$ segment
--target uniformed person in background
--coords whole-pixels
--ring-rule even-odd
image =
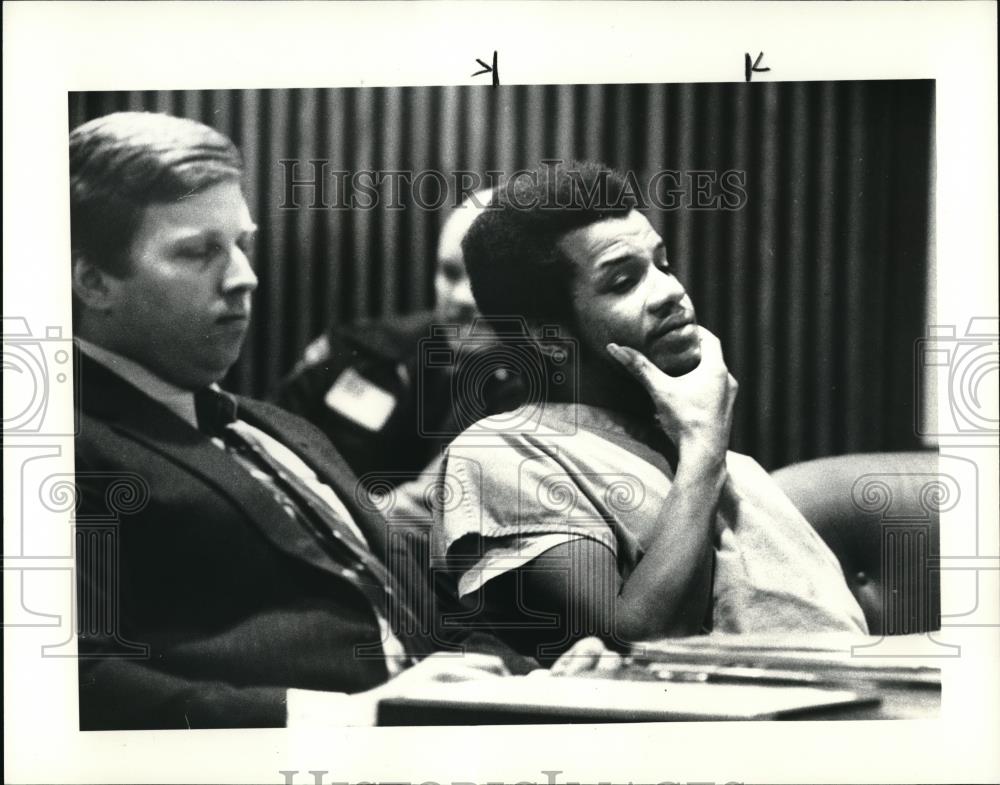
[[[493,191],[483,190],[467,198],[447,219],[439,237],[435,283],[435,310],[334,326],[307,347],[302,358],[281,386],[276,397],[279,405],[312,421],[326,433],[366,486],[377,481],[381,487],[403,483],[425,469],[456,435],[481,418],[516,408],[525,397],[525,380],[497,349],[491,328],[477,321],[478,314],[462,257],[461,242],[472,223],[489,202]]]

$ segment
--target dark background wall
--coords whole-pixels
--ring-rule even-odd
[[[226,382],[232,390],[265,396],[295,361],[304,346],[330,322],[430,308],[436,237],[448,210],[410,209],[388,210],[388,191],[374,210],[279,209],[286,196],[282,159],[326,159],[330,171],[390,170],[505,171],[536,167],[542,158],[592,158],[634,172],[643,183],[658,170],[746,171],[746,204],[740,210],[654,210],[646,214],[664,237],[669,257],[691,293],[702,323],[722,338],[728,364],[741,383],[732,447],[752,454],[768,468],[816,456],[859,451],[915,449],[913,342],[923,333],[928,283],[929,223],[932,203],[933,81],[876,81],[872,82],[464,87],[73,93],[69,99],[70,126],[119,109],[160,111],[198,119],[230,135],[243,151],[247,162],[246,193],[260,229],[256,259],[260,279],[255,322],[242,358]]]

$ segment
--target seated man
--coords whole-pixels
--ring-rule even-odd
[[[832,553],[755,460],[727,451],[737,385],[726,369],[718,339],[696,323],[692,302],[671,269],[662,239],[629,199],[622,176],[585,162],[544,170],[508,181],[470,229],[462,247],[477,303],[484,315],[523,314],[544,358],[572,351],[580,379],[575,400],[551,395],[532,412],[513,412],[505,422],[495,417],[468,430],[448,447],[442,469],[458,501],[443,507],[437,523],[461,597],[492,619],[517,630],[509,638],[521,650],[544,659],[556,655],[584,635],[597,635],[613,645],[705,631],[746,632],[805,630],[866,631],[864,618]]]
[[[470,328],[478,316],[462,258],[461,241],[470,225],[493,193],[485,189],[464,200],[445,221],[439,239],[435,280],[436,309],[378,320],[364,320],[350,325],[335,325],[306,348],[302,359],[278,390],[277,401],[281,406],[311,421],[326,433],[359,477],[375,471],[382,486],[401,483],[427,467],[453,437],[476,419],[518,407],[524,397],[524,381],[491,350],[489,328],[477,324],[476,353],[450,351],[456,362],[429,363],[424,360],[436,346],[454,347],[461,341],[468,350]],[[464,363],[471,383],[463,383],[459,363]],[[450,331],[436,340],[431,337],[434,327]]]
[[[425,570],[381,519],[358,504],[355,478],[328,440],[310,424],[276,407],[223,393],[216,385],[237,358],[245,336],[257,281],[249,256],[255,228],[240,188],[241,157],[229,139],[203,124],[162,115],[122,112],[85,123],[70,135],[72,270],[75,330],[80,352],[76,465],[78,493],[77,534],[81,729],[278,726],[299,721],[371,723],[376,699],[415,681],[468,678],[529,668],[530,664],[486,636],[456,642],[441,633]],[[464,654],[464,648],[509,655]],[[451,655],[430,655],[446,645]]]

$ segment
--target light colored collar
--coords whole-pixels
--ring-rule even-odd
[[[543,410],[543,420],[553,428],[559,429],[569,425],[574,430],[579,425],[593,430],[623,433],[641,442],[645,442],[650,436],[650,432],[656,427],[654,421],[643,419],[621,411],[582,403],[561,403],[545,402]]]
[[[76,341],[82,351],[91,358],[172,411],[194,427],[198,428],[193,392],[176,386],[164,380],[137,362],[78,337]]]

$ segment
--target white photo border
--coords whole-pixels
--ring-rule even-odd
[[[497,50],[503,84],[742,81],[745,53],[764,52],[762,81],[934,78],[936,82],[936,289],[928,323],[965,327],[970,317],[997,316],[997,156],[996,6],[991,3],[362,3],[53,3],[4,5],[4,316],[24,316],[36,336],[55,326],[69,336],[67,153],[67,94],[72,91],[480,84],[490,76],[469,76]],[[295,734],[283,730],[78,733],[76,663],[72,657],[40,656],[42,648],[72,654],[68,528],[31,532],[33,550],[26,550],[26,525],[52,518],[25,483],[29,455],[46,456],[48,472],[72,472],[72,438],[53,438],[4,445],[5,622],[24,611],[14,603],[30,593],[32,610],[58,620],[52,626],[5,627],[6,781],[14,782],[285,782],[281,771],[297,771],[295,783],[315,781],[310,771],[324,771],[322,782],[769,782],[990,781],[999,778],[1000,633],[996,577],[983,572],[977,613],[990,625],[942,630],[941,640],[963,647],[959,661],[941,661],[945,683],[941,718],[937,721],[614,725],[602,726],[337,729]],[[941,449],[975,462],[979,478],[981,563],[997,561],[997,443],[954,443]],[[942,608],[960,606],[965,589],[944,574]],[[71,401],[64,395],[51,403],[71,423]],[[942,554],[950,554],[948,518],[942,517]]]

